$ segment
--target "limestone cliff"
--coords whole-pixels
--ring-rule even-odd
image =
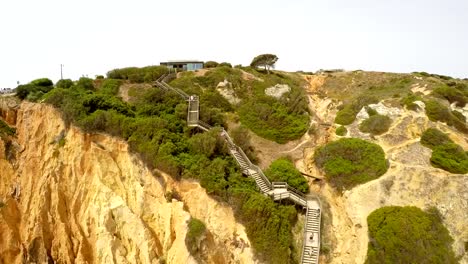
[[[0,141],[0,263],[45,263],[49,262],[70,263],[194,263],[198,260],[209,263],[253,263],[253,256],[243,226],[235,222],[231,209],[209,197],[197,182],[184,181],[176,182],[163,173],[153,173],[134,155],[129,152],[127,144],[123,141],[106,135],[82,133],[77,127],[67,128],[56,110],[43,104],[22,103],[15,115],[9,112],[7,121],[17,129],[17,137],[12,148],[16,154],[14,158],[6,159],[4,142]],[[207,225],[207,235],[201,246],[201,259],[191,256],[185,244],[187,222],[192,216],[202,220]],[[170,199],[167,194],[175,191],[180,195],[180,201]]]

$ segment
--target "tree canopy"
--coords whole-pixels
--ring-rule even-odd
[[[272,54],[263,54],[256,56],[252,61],[250,65],[250,66],[255,67],[264,67],[267,72],[269,73],[270,68],[274,68],[274,64],[277,62],[278,58],[276,55]]]

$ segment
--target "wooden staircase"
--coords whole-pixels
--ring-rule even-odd
[[[306,217],[304,229],[304,242],[301,260],[301,263],[312,264],[318,264],[320,247],[320,232],[321,206],[318,197],[307,196],[295,189],[291,187],[285,182],[270,182],[259,167],[253,164],[241,148],[236,145],[226,131],[222,128],[221,135],[225,140],[228,146],[230,153],[239,165],[243,174],[253,178],[260,192],[271,197],[275,201],[279,201],[287,199],[301,206],[306,209]],[[199,119],[199,97],[195,95],[189,95],[177,88],[170,86],[165,82],[171,77],[168,75],[162,75],[153,85],[168,91],[172,91],[180,95],[184,100],[188,101],[188,106],[187,125],[193,127],[197,127],[205,131],[209,131],[213,127]]]

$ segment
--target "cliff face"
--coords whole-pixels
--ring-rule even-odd
[[[140,160],[129,152],[126,142],[104,135],[93,135],[85,134],[75,127],[66,128],[57,111],[50,107],[42,104],[23,103],[16,114],[17,141],[12,148],[16,150],[16,158],[7,160],[4,142],[0,142],[0,229],[0,263],[45,263],[52,261],[62,263],[159,263],[164,260],[168,263],[195,263],[196,259],[189,253],[185,243],[187,222],[192,215],[207,224],[207,237],[201,244],[201,252],[217,252],[201,260],[210,263],[251,263],[253,258],[243,226],[235,222],[232,210],[209,197],[197,183],[188,181],[173,182],[167,175],[159,173],[154,174],[144,166]],[[179,193],[182,201],[170,200],[165,195],[170,191]]]

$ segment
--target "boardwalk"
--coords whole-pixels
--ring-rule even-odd
[[[230,153],[239,165],[243,174],[253,178],[260,192],[267,196],[271,197],[275,201],[288,200],[302,207],[306,210],[306,214],[304,228],[304,241],[301,259],[301,263],[313,264],[317,264],[319,259],[320,243],[321,206],[318,197],[310,195],[305,195],[291,187],[286,182],[270,182],[259,167],[252,163],[242,149],[235,144],[226,131],[222,128],[221,136],[227,143]],[[188,101],[188,106],[187,125],[193,127],[197,127],[205,131],[209,131],[212,127],[199,119],[199,97],[195,95],[188,95],[180,89],[169,86],[165,81],[168,75],[162,77],[155,82],[155,86],[165,90],[170,90],[177,93],[183,98]]]

